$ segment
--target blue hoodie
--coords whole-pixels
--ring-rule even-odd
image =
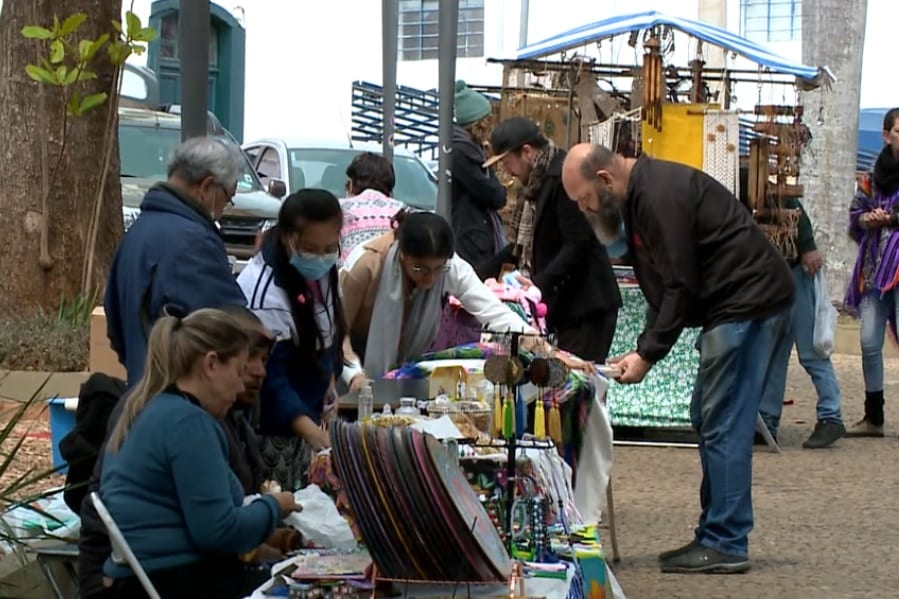
[[[149,190],[141,204],[141,213],[122,239],[116,252],[107,284],[104,305],[107,322],[107,333],[113,349],[126,369],[129,388],[138,381],[143,371],[149,330],[167,304],[176,304],[185,312],[228,305],[246,305],[246,301],[233,276],[222,237],[211,218],[196,200],[172,186],[160,183]]]

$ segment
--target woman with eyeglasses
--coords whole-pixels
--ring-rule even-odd
[[[259,250],[239,276],[238,283],[248,300],[248,306],[277,338],[267,363],[267,371],[260,393],[260,429],[263,458],[271,469],[273,478],[285,489],[294,490],[304,485],[311,452],[329,447],[329,436],[324,427],[336,410],[335,378],[342,374],[344,362],[342,342],[346,329],[343,309],[339,292],[337,267],[340,233],[343,221],[339,200],[327,190],[302,189],[287,197],[282,204],[277,224],[265,233]]]
[[[536,334],[535,330],[502,303],[478,277],[471,265],[455,254],[453,233],[448,222],[436,213],[402,211],[395,218],[394,230],[356,248],[340,271],[340,286],[353,350],[363,358],[364,372],[369,378],[378,378],[390,369],[426,353],[436,338],[444,305],[449,295],[456,297],[464,309],[491,331]],[[527,338],[522,346],[532,350],[536,344],[543,344],[547,352],[552,349],[538,338]]]

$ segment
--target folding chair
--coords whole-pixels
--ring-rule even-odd
[[[107,530],[111,541],[113,561],[118,564],[127,563],[137,577],[150,599],[162,599],[153,586],[146,573],[142,567],[104,504],[96,492],[91,492],[91,499]]]
[[[78,545],[69,543],[53,543],[33,546],[28,549],[35,555],[38,564],[49,583],[56,599],[72,599],[79,596],[79,581],[77,569],[77,562],[79,554]],[[68,575],[68,581],[60,576],[60,569]]]
[[[760,413],[757,414],[756,427],[756,431],[761,434],[768,446],[776,453],[782,453],[782,452],[777,442],[771,434]]]

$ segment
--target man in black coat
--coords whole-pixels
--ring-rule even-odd
[[[516,238],[478,272],[482,278],[497,277],[504,263],[515,264],[542,292],[547,308],[547,326],[556,333],[558,346],[584,359],[600,363],[606,360],[614,335],[621,298],[617,282],[604,246],[597,240],[590,225],[567,195],[562,184],[562,167],[566,153],[552,144],[534,123],[525,118],[514,117],[501,122],[491,134],[491,146],[495,154],[485,165],[501,162],[504,170],[523,184],[513,223]]]
[[[565,188],[583,212],[594,214],[607,231],[616,231],[623,217],[636,276],[651,310],[634,351],[615,361],[622,368],[620,383],[639,383],[652,366],[667,355],[685,327],[703,327],[697,345],[701,355],[691,408],[691,421],[700,438],[699,448],[703,475],[700,493],[702,510],[693,542],[659,557],[662,572],[700,572],[735,573],[749,570],[748,535],[753,525],[751,493],[752,446],[764,380],[771,375],[775,342],[790,325],[789,316],[794,294],[793,277],[787,265],[733,194],[710,176],[692,167],[646,157],[624,158],[603,147],[580,144],[572,148],[562,171]]]

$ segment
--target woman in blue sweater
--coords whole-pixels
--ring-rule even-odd
[[[343,216],[339,200],[327,190],[303,189],[286,198],[282,204],[277,224],[264,235],[260,249],[238,277],[238,283],[248,300],[248,305],[277,340],[267,363],[267,372],[260,395],[260,428],[263,457],[272,472],[272,478],[288,490],[295,490],[304,485],[311,453],[329,446],[329,436],[323,426],[336,410],[335,378],[342,374],[344,363],[342,343],[346,329],[337,278],[337,265]]]
[[[225,415],[243,390],[242,371],[247,364],[249,336],[234,318],[218,310],[202,309],[182,318],[167,316],[158,319],[150,333],[144,375],[124,399],[124,409],[110,436],[102,469],[100,495],[135,555],[163,598],[208,596],[221,598],[244,597],[268,577],[266,573],[244,569],[236,555],[257,548],[271,535],[282,516],[296,509],[292,493],[265,495],[243,506],[244,494],[240,483],[228,466],[226,438],[218,420]],[[103,571],[114,580],[110,595],[129,598],[145,596],[127,563],[110,558]]]

